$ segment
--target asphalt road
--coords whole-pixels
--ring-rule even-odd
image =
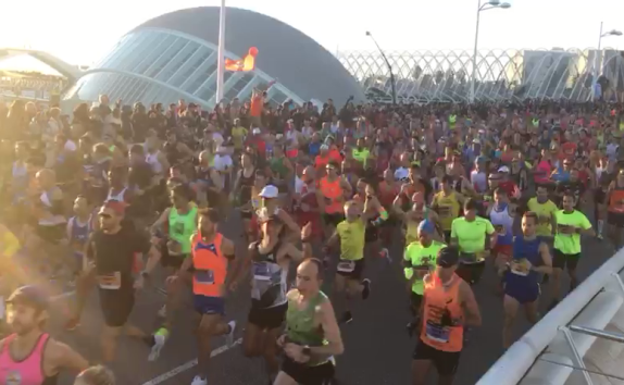
[[[342,336],[345,343],[345,353],[337,359],[337,376],[340,385],[395,385],[410,384],[411,355],[417,340],[408,337],[404,327],[409,320],[408,303],[400,261],[402,256],[401,243],[397,235],[391,251],[394,261],[390,265],[384,258],[368,257],[366,274],[373,282],[371,297],[365,302],[359,302],[353,311],[354,320],[351,324],[342,326]],[[196,317],[189,303],[178,315],[175,327],[157,362],[147,362],[148,348],[139,341],[124,337],[120,341],[117,360],[112,366],[120,385],[176,385],[189,384],[196,373],[196,343],[192,333]],[[473,385],[501,355],[502,299],[494,293],[495,275],[492,269],[487,269],[481,282],[474,288],[483,318],[483,325],[472,331],[469,344],[463,351],[455,385]],[[225,348],[223,337],[214,340],[213,358],[210,363],[209,384],[234,385],[266,385],[268,381],[261,359],[248,359],[243,356],[239,343],[230,349]],[[57,338],[69,344],[91,361],[97,362],[99,358],[99,337],[102,323],[97,294],[94,293],[83,316],[81,328],[71,333],[62,331],[60,324],[62,312],[54,316],[51,333]],[[156,314],[165,299],[157,288],[147,288],[140,295],[131,318],[132,323],[147,331],[153,331],[158,325]],[[614,253],[611,244],[593,239],[583,239],[584,255],[579,265],[580,278],[584,279]],[[242,287],[227,300],[227,318],[239,321],[238,337],[242,336],[249,306],[249,287]],[[233,214],[223,230],[226,236],[236,240],[241,252],[246,246],[238,234],[241,227],[240,221]],[[514,335],[518,337],[530,327],[520,313]],[[541,307],[544,311],[550,302],[549,288],[547,284],[542,289]],[[72,385],[70,376],[63,375],[60,385]],[[327,279],[325,293],[331,293],[331,279]],[[431,375],[429,380],[432,385],[436,377]],[[567,279],[563,282],[567,289]]]

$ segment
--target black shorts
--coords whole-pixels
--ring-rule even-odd
[[[251,308],[248,315],[248,322],[258,327],[263,330],[270,330],[279,328],[283,323],[285,319],[288,307],[288,303],[268,308],[261,308],[258,303],[258,300],[252,300]]]
[[[36,233],[38,237],[47,242],[53,244],[58,244],[66,235],[66,224],[52,225],[44,225],[38,224],[36,229]]]
[[[344,215],[340,213],[331,213],[333,214],[324,213],[323,216],[324,223],[327,225],[332,225],[333,227],[337,227],[337,225],[345,219]]]
[[[281,370],[295,380],[299,385],[330,385],[333,380],[335,372],[334,364],[330,361],[316,366],[309,366],[295,362],[287,356],[285,356],[281,366]]]
[[[460,262],[456,270],[456,274],[465,281],[471,285],[477,284],[480,280],[485,268],[485,261],[481,261],[476,263],[466,264]]]
[[[624,214],[609,212],[608,211],[607,218],[607,223],[613,226],[619,227],[620,228],[624,228]]]
[[[425,343],[421,340],[419,340],[413,353],[413,360],[423,360],[432,361],[438,372],[438,376],[453,376],[457,371],[461,352],[446,352],[438,350]]]
[[[126,324],[131,313],[135,302],[135,294],[133,289],[123,289],[117,290],[111,290],[99,289],[100,305],[105,324],[109,327],[120,327]]]
[[[340,271],[338,269],[336,273],[348,279],[356,280],[360,280],[362,278],[363,272],[365,265],[365,259],[364,258],[351,262],[354,262],[354,266],[353,270],[349,272],[345,271]],[[340,262],[344,260],[340,260],[339,263],[340,265]]]
[[[558,268],[563,269],[567,267],[568,270],[575,270],[577,266],[580,259],[581,255],[580,253],[576,254],[565,254],[557,249],[553,249],[553,260],[552,262],[553,268]]]
[[[183,261],[189,256],[184,255],[182,256],[171,256],[166,245],[160,248],[161,253],[161,257],[160,262],[163,267],[170,267],[175,269],[179,269],[182,265]]]

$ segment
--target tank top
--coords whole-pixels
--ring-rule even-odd
[[[154,174],[162,174],[163,170],[163,167],[158,158],[160,151],[156,151],[155,153],[148,153],[146,156],[146,161],[150,166]]]
[[[500,205],[496,205],[496,203],[490,212],[490,220],[492,224],[496,230],[498,238],[497,240],[497,244],[504,245],[508,245],[512,244],[513,238],[513,228],[514,218],[508,213],[508,204]]]
[[[452,192],[448,195],[444,195],[444,191],[440,191],[442,192],[437,193],[434,200],[437,205],[437,210],[441,226],[444,231],[450,231],[453,220],[458,217],[460,209],[460,205],[455,193],[456,192]]]
[[[270,159],[269,164],[270,168],[274,175],[274,179],[284,179],[287,175],[288,169],[284,163],[284,157],[276,158],[274,158],[274,157]]]
[[[424,302],[423,325],[420,338],[422,342],[440,351],[449,352],[460,352],[463,347],[463,335],[464,329],[461,323],[464,315],[461,306],[459,295],[459,286],[462,280],[454,273],[449,284],[446,288],[434,272],[424,278]]]
[[[480,172],[474,169],[471,173],[471,182],[474,188],[477,193],[482,193],[486,191],[488,187],[486,173],[484,172]]]
[[[46,346],[49,340],[49,335],[44,333],[40,337],[30,354],[24,359],[20,361],[16,361],[11,357],[10,346],[16,335],[14,333],[5,339],[0,356],[0,383],[4,385],[56,385],[58,375],[46,378],[43,372],[43,357]]]
[[[251,173],[250,177],[245,176],[244,168],[241,171],[240,182],[240,190],[239,203],[243,204],[247,204],[251,199],[252,192],[252,188],[254,184],[255,178],[255,173],[256,169],[254,168]]]
[[[86,223],[80,223],[78,218],[75,216],[70,218],[71,236],[70,243],[74,250],[74,254],[79,255],[83,255],[83,248],[87,241],[89,237],[91,230],[91,217],[90,215]]]
[[[16,197],[20,197],[25,195],[25,191],[28,185],[28,180],[29,180],[27,172],[26,163],[20,165],[17,161],[12,164],[12,187],[16,194]]]
[[[124,188],[119,192],[120,193],[114,194],[113,193],[112,187],[109,191],[108,195],[106,199],[106,202],[113,200],[121,202],[125,202],[124,198],[127,188],[128,187]]]
[[[194,294],[209,297],[222,297],[224,293],[223,287],[226,279],[228,265],[228,261],[221,251],[221,247],[223,236],[219,233],[216,234],[212,243],[204,243],[199,233],[195,235],[192,244],[192,251],[193,265],[194,269],[192,286]]]
[[[286,332],[288,341],[300,345],[312,347],[326,345],[327,343],[321,326],[315,324],[315,318],[316,310],[320,304],[328,300],[328,298],[321,290],[317,295],[309,300],[307,306],[300,311],[298,301],[301,295],[297,292],[293,292],[288,299],[288,308],[286,314]],[[325,359],[319,358],[305,364],[309,366],[315,366],[327,362],[330,358]]]
[[[173,240],[181,245],[181,253],[187,255],[191,253],[191,236],[197,231],[197,207],[192,206],[186,214],[183,215],[179,213],[175,207],[171,207],[168,219],[168,234],[170,239]]]
[[[624,188],[619,187],[615,182],[615,188],[611,191],[608,206],[608,211],[613,213],[620,214],[624,214]]]
[[[62,211],[62,201],[53,201],[51,198],[52,192],[59,187],[53,187],[51,190],[42,192],[39,199],[43,207],[43,210],[48,212],[52,215],[48,217],[40,219],[38,223],[43,226],[54,226],[66,223],[65,217],[61,214],[54,214],[54,212]]]
[[[539,276],[537,272],[531,270],[527,271],[526,265],[523,264],[525,260],[531,263],[529,266],[537,266],[541,260],[541,256],[539,252],[539,247],[542,241],[542,237],[538,236],[535,239],[527,240],[522,235],[514,238],[513,243],[513,257],[510,265],[510,269],[507,271],[505,279],[506,285],[537,285]]]
[[[253,277],[252,282],[251,297],[254,301],[251,305],[263,309],[270,308],[282,305],[287,302],[286,296],[287,290],[287,279],[288,271],[282,268],[277,262],[277,253],[282,244],[279,240],[270,251],[263,253],[260,252],[260,242],[255,242],[254,249],[254,256],[252,264]]]
[[[343,193],[342,188],[340,185],[340,179],[336,178],[335,180],[330,182],[326,176],[320,180],[319,185],[321,192],[325,198],[325,213],[330,214],[340,213],[343,211],[342,202]]]

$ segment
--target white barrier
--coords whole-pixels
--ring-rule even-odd
[[[518,385],[532,367],[540,354],[554,341],[559,332],[570,335],[567,327],[599,293],[612,295],[616,290],[620,296],[624,295],[624,286],[618,275],[624,268],[624,249],[621,249],[599,268],[517,341],[507,351],[485,374],[479,381],[477,385]],[[591,324],[595,322],[601,324],[605,322],[604,315],[613,311],[612,316],[617,309],[600,310],[587,308],[594,314],[594,319],[588,319],[583,322]],[[584,342],[582,351],[578,352],[582,356],[587,350],[588,343]],[[545,379],[544,384],[557,383],[554,379]],[[610,288],[609,293],[601,292],[604,288]],[[550,364],[551,369],[555,366]],[[601,300],[597,302],[606,303]],[[569,361],[566,365],[570,365]],[[531,383],[537,382],[527,381]]]

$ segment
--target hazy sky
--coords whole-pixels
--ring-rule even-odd
[[[228,0],[227,5],[256,11],[281,20],[309,35],[332,52],[351,49],[366,50],[374,49],[370,40],[365,37],[365,31],[370,30],[385,50],[448,49],[473,49],[477,0],[386,0],[382,1],[330,0],[301,1],[295,0]],[[0,13],[0,47],[28,47],[50,52],[71,63],[80,64],[91,64],[104,54],[118,38],[134,27],[151,18],[177,9],[221,4],[218,0],[203,0],[149,1],[145,0],[109,0],[102,2],[70,0],[3,0]],[[482,13],[479,46],[485,48],[584,48],[597,46],[600,22],[604,21],[606,29],[624,29],[624,0],[510,0],[512,7],[506,10],[492,10]],[[624,37],[603,38],[603,47],[624,48]]]

